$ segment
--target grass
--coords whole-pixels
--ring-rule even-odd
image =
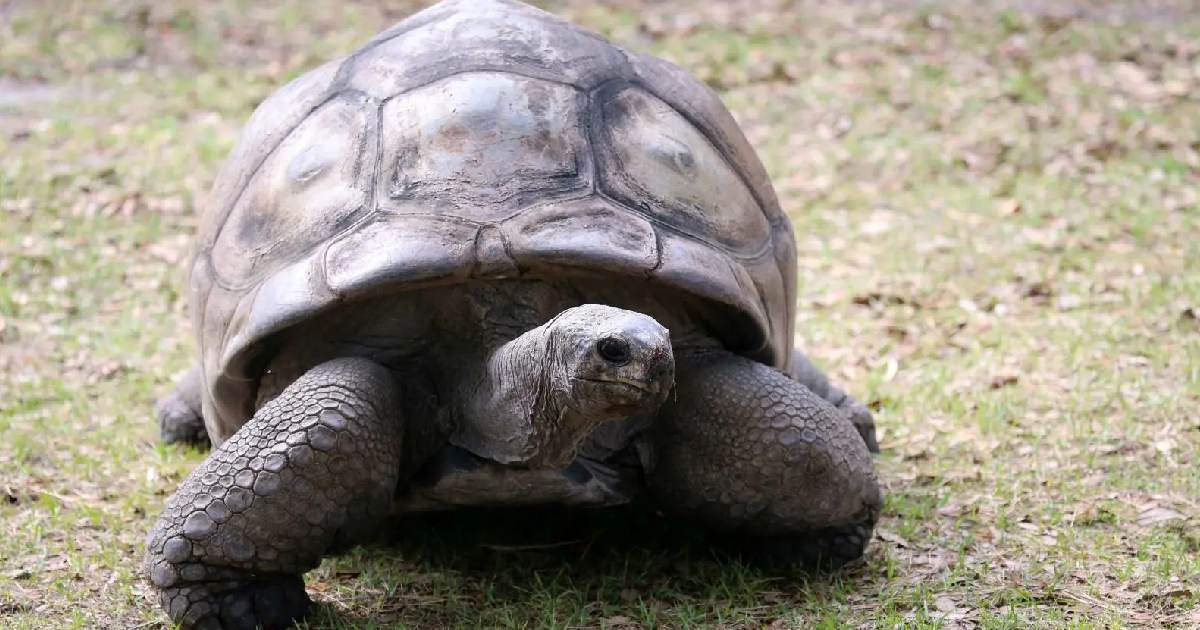
[[[798,339],[876,409],[884,451],[876,461],[888,493],[886,512],[864,563],[838,575],[774,577],[711,555],[685,525],[637,513],[460,515],[399,524],[383,542],[325,562],[308,580],[319,607],[309,627],[1123,628],[1200,626],[1200,76],[1200,13],[1176,3],[905,3],[886,8],[867,3],[668,4],[627,1],[550,7],[624,44],[676,60],[718,88],[763,157],[797,229],[802,279]],[[356,45],[412,9],[392,3],[63,1],[19,1],[0,5],[0,626],[16,628],[154,627],[164,621],[137,572],[143,536],[167,496],[205,453],[158,445],[150,408],[195,355],[181,288],[197,206],[251,108],[284,80]],[[529,542],[571,542],[557,549],[528,549]]]

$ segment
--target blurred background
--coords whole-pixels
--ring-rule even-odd
[[[624,2],[540,2],[540,6],[630,47],[669,58],[707,81],[729,105],[763,159],[796,228],[802,278],[797,340],[876,411],[883,453],[876,459],[889,502],[865,563],[836,576],[772,577],[677,541],[691,533],[643,514],[584,515],[553,529],[538,520],[534,543],[502,537],[500,521],[440,521],[392,533],[389,541],[328,562],[309,576],[309,590],[320,605],[313,627],[1119,628],[1200,626],[1200,114],[1200,7],[1189,1]],[[216,170],[254,106],[291,77],[340,55],[421,6],[411,2],[0,0],[0,627],[156,627],[163,619],[137,575],[143,535],[164,500],[205,453],[158,446],[151,405],[195,356],[182,291],[190,239]]]

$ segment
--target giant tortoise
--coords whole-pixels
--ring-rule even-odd
[[[302,578],[324,555],[358,542],[396,515],[466,506],[545,504],[612,506],[637,500],[760,548],[786,562],[836,565],[862,556],[883,500],[868,451],[876,449],[871,414],[792,347],[797,274],[793,231],[759,160],[727,110],[710,90],[673,64],[625,50],[542,11],[508,0],[449,0],[403,20],[350,55],[300,76],[259,105],[221,171],[207,205],[190,270],[190,306],[200,354],[198,364],[157,407],[164,439],[211,442],[214,450],[171,497],[149,536],[144,568],[171,619],[191,628],[286,626],[309,607]]]

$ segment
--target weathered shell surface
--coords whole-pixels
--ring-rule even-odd
[[[792,231],[759,160],[718,98],[683,70],[658,59],[630,53],[542,11],[508,0],[449,0],[402,21],[349,56],[306,73],[264,101],[251,118],[217,180],[202,227],[191,275],[191,300],[206,384],[204,416],[216,441],[229,437],[251,414],[258,352],[271,335],[346,302],[386,293],[486,278],[553,277],[579,272],[645,279],[691,293],[742,316],[746,355],[783,369],[791,356],[796,261]]]

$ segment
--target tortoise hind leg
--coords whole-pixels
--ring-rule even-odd
[[[736,536],[741,548],[774,562],[801,565],[837,566],[861,556],[880,511],[882,496],[867,447],[845,415],[803,385],[767,366],[721,351],[679,358],[676,396],[663,407],[651,433],[657,455],[657,463],[647,475],[648,489],[663,509],[700,521],[711,529]]]
[[[878,453],[880,449],[877,440],[873,415],[867,407],[842,389],[831,382],[825,373],[797,348],[793,354],[793,360],[790,374],[793,379],[807,387],[810,391],[824,399],[848,416],[851,422],[862,437],[870,452]]]
[[[398,389],[387,369],[364,359],[336,359],[313,368],[257,412],[251,420],[219,447],[183,482],[149,534],[144,568],[172,620],[187,628],[271,628],[285,626],[304,615],[309,603],[300,575],[316,566],[327,552],[365,539],[388,512],[397,486],[401,455],[402,430]]]
[[[157,402],[155,410],[159,426],[161,439],[167,444],[182,443],[205,447],[211,443],[204,424],[201,409],[201,375],[199,366],[194,366],[181,378],[172,391]]]

